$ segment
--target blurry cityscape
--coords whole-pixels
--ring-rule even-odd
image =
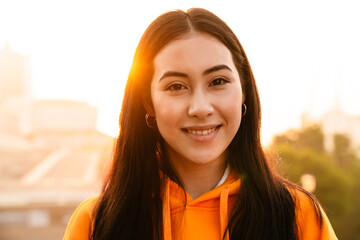
[[[100,133],[96,128],[97,110],[86,103],[66,100],[36,100],[31,97],[31,83],[28,57],[22,56],[11,50],[8,44],[0,52],[0,240],[28,239],[32,240],[45,239],[49,240],[62,239],[67,223],[76,206],[85,199],[98,193],[100,188],[102,175],[108,161],[111,157],[113,138]]]
[[[29,240],[42,239],[53,240],[62,238],[68,221],[76,206],[85,199],[98,193],[101,186],[101,180],[111,157],[114,139],[98,131],[96,127],[97,117],[97,109],[85,103],[66,100],[37,100],[32,98],[29,58],[13,52],[8,44],[0,52],[0,240],[16,240],[25,238]],[[342,177],[341,173],[327,167],[331,165],[336,169],[342,169],[345,173],[350,167],[356,177],[358,173],[360,153],[360,116],[349,116],[335,106],[320,119],[312,119],[304,114],[302,129],[290,130],[274,137],[272,148],[279,152],[279,157],[285,164],[280,166],[290,180],[306,185],[311,184],[309,188],[334,214],[329,216],[336,228],[346,227],[341,219],[345,220],[352,216],[360,197],[349,195],[348,200],[342,200],[343,206],[334,199],[358,190],[358,180]],[[353,236],[359,237],[360,229],[360,222],[358,218],[352,218],[354,225],[354,235],[342,239],[354,239]],[[331,195],[335,181],[342,184],[338,191]],[[294,164],[303,156],[298,166]],[[318,159],[325,159],[323,164]],[[337,209],[343,213],[338,215]],[[306,168],[307,161],[310,167]],[[345,217],[344,212],[349,212]],[[311,149],[311,155],[307,149]]]

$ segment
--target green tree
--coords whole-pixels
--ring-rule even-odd
[[[274,137],[271,152],[276,152],[280,161],[277,166],[278,171],[293,182],[300,183],[300,179],[303,174],[313,174],[316,178],[316,189],[314,193],[321,203],[328,215],[336,233],[339,239],[349,240],[352,239],[360,239],[360,203],[360,168],[359,164],[360,160],[356,158],[350,147],[351,143],[348,137],[339,134],[334,136],[334,151],[329,153],[325,152],[323,142],[324,137],[320,126],[314,125],[298,129],[294,129],[278,135]]]
[[[305,148],[307,147],[312,149],[316,151],[317,152],[323,153],[324,151],[324,136],[322,131],[320,125],[315,124],[313,125],[307,126],[299,130],[294,130],[296,129],[289,130],[284,133],[275,136],[273,140],[273,144],[278,145],[276,144],[287,143],[299,149]]]
[[[338,165],[344,168],[348,167],[352,164],[354,156],[353,155],[351,151],[350,140],[346,135],[340,134],[335,134],[334,137],[334,152],[333,150],[334,158],[335,160]]]
[[[278,165],[279,171],[283,172],[287,178],[293,182],[300,184],[300,177],[305,174],[310,174],[316,176],[316,189],[314,193],[320,201],[326,210],[327,209],[333,213],[334,217],[339,217],[347,215],[353,210],[352,199],[352,180],[348,175],[334,164],[329,156],[317,152],[309,148],[299,150],[288,144],[285,144],[278,147],[279,156],[281,157],[281,163]]]

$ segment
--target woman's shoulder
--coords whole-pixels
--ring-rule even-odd
[[[68,240],[77,239],[81,240],[90,239],[90,232],[93,220],[93,215],[94,209],[97,203],[99,196],[94,196],[84,201],[77,207],[72,216],[69,222],[64,236],[64,240]]]
[[[317,200],[314,195],[306,191],[299,187],[291,187],[290,191],[295,201],[295,211],[297,223],[300,239],[326,240],[336,240],[337,238],[325,212]]]
[[[77,208],[77,210],[85,210],[86,212],[90,210],[92,212],[99,198],[99,195],[94,195],[96,196],[93,196],[87,199],[80,204]]]
[[[299,187],[291,189],[291,193],[295,201],[295,205],[297,213],[304,217],[314,217],[318,219],[320,222],[321,218],[321,209],[320,204],[314,195],[304,190]]]
[[[77,207],[72,216],[69,223],[75,218],[77,219],[80,218],[86,218],[86,220],[90,220],[92,219],[93,211],[95,207],[99,197],[98,195],[91,197],[84,201]]]

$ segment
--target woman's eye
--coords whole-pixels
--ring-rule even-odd
[[[218,78],[214,80],[210,83],[210,86],[218,86],[223,85],[229,82],[230,81],[225,80],[227,79],[222,78]]]
[[[177,91],[185,89],[186,87],[181,84],[175,83],[177,84],[173,84],[169,86],[168,86],[166,90],[175,91]]]

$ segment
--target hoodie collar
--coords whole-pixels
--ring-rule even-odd
[[[196,205],[200,203],[206,204],[206,202],[211,200],[218,199],[220,200],[219,213],[221,234],[223,235],[226,229],[228,222],[228,202],[229,196],[238,194],[240,187],[241,182],[239,176],[234,172],[230,172],[227,167],[223,177],[215,188],[210,191],[203,194],[196,199],[192,199],[190,195],[185,192],[186,196],[186,206]],[[182,188],[177,184],[166,177],[165,192],[163,200],[163,218],[164,236],[164,240],[172,240],[171,229],[171,211],[175,210],[179,208],[184,208],[185,203],[184,192]],[[229,240],[229,233],[227,232],[225,240]]]

